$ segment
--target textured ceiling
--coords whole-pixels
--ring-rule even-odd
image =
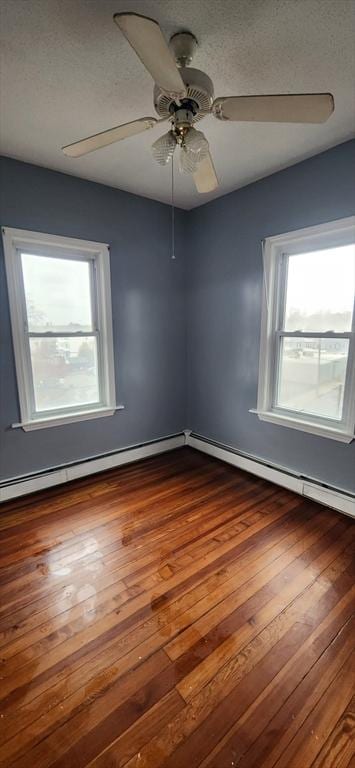
[[[192,65],[207,72],[213,81],[216,95],[331,91],[335,98],[335,113],[326,124],[318,126],[222,123],[209,116],[200,123],[209,140],[220,184],[218,191],[210,195],[197,195],[190,177],[176,173],[176,204],[184,208],[191,208],[348,139],[353,135],[355,123],[355,63],[354,59],[355,5],[353,0],[186,0],[0,0],[2,61],[0,147],[2,154],[110,185],[169,203],[171,181],[169,169],[159,167],[151,157],[150,145],[162,132],[162,126],[77,160],[63,157],[60,146],[141,116],[154,115],[151,78],[112,21],[113,13],[122,10],[136,11],[157,18],[167,38],[182,28],[192,30],[200,44]]]

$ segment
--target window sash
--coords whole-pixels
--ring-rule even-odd
[[[250,412],[258,415],[260,420],[349,443],[354,438],[355,414],[355,300],[354,306],[352,330],[348,332],[327,331],[323,332],[294,331],[286,331],[284,327],[285,303],[285,279],[287,272],[287,257],[297,254],[354,244],[355,236],[355,215],[345,218],[273,236],[266,237],[262,244],[263,276],[263,295],[261,319],[261,335],[257,400],[256,408],[251,407]],[[278,348],[283,338],[295,336],[349,339],[349,344],[343,408],[343,421],[328,420],[303,412],[285,411],[275,405],[275,385],[277,381]]]
[[[21,303],[23,307],[25,348],[28,372],[28,396],[30,409],[29,414],[30,419],[42,418],[92,410],[104,406],[103,389],[103,358],[101,338],[99,330],[98,308],[95,259],[82,254],[80,260],[90,264],[90,294],[93,331],[62,332],[51,331],[45,332],[35,332],[29,330],[25,289],[21,255],[32,250],[40,251],[39,256],[60,258],[64,260],[78,260],[77,255],[69,252],[60,252],[57,256],[57,250],[36,248],[32,249],[17,248],[17,257],[19,264],[19,282],[21,286]],[[99,399],[93,403],[87,404],[79,404],[72,406],[63,406],[53,409],[40,410],[36,406],[35,390],[30,342],[31,338],[55,339],[76,338],[96,337],[97,341],[98,375],[98,381]]]
[[[315,338],[346,339],[351,339],[355,333],[352,331],[345,332],[327,331],[323,332],[311,331],[303,331],[299,330],[293,331],[277,330],[276,335],[280,337],[294,337]]]
[[[287,288],[289,257],[292,253],[288,251],[287,253],[281,252],[277,255],[277,261],[275,275],[273,314],[274,318],[273,347],[271,351],[272,362],[271,391],[270,410],[275,413],[301,420],[305,418],[309,421],[319,425],[323,424],[332,427],[336,425],[340,428],[345,428],[351,417],[351,393],[354,387],[355,339],[355,298],[352,319],[352,330],[345,332],[327,331],[323,332],[315,331],[304,331],[300,330],[292,331],[284,330],[285,320]],[[299,411],[283,407],[277,404],[280,374],[282,339],[293,337],[301,338],[334,339],[348,339],[349,343],[344,388],[342,419],[333,419],[313,414],[306,411]],[[319,244],[313,244],[309,251],[318,250]],[[336,247],[334,242],[327,247],[331,248]],[[304,245],[303,252],[308,253],[307,249]],[[322,249],[326,250],[323,243]],[[297,247],[294,252],[298,252]]]
[[[284,415],[289,414],[294,418],[306,418],[318,424],[322,423],[326,423],[330,426],[345,426],[348,420],[348,412],[351,390],[351,360],[354,355],[355,337],[354,333],[332,334],[326,333],[322,334],[284,332],[277,331],[275,334],[275,361],[274,374],[272,386],[272,400],[271,407],[273,411]],[[332,339],[337,340],[348,339],[349,343],[344,384],[344,391],[342,411],[342,419],[331,418],[306,411],[301,411],[290,408],[286,408],[278,404],[281,358],[281,354],[282,342],[284,338],[293,338],[296,337],[300,339],[305,338]]]
[[[32,335],[46,336],[51,334],[56,336],[73,335],[79,334],[88,335],[98,330],[99,326],[97,286],[97,278],[96,261],[95,257],[86,254],[72,253],[68,251],[60,252],[56,249],[47,248],[47,249],[35,246],[33,249],[21,247],[16,248],[16,259],[19,263],[19,287],[21,291],[21,302],[23,310],[24,324],[25,332]],[[89,264],[90,295],[91,305],[92,330],[87,332],[61,332],[53,331],[40,332],[30,331],[28,317],[21,255],[27,253],[32,253],[34,249],[36,252],[36,256],[41,256],[45,258],[54,258],[66,261],[70,260],[75,261],[83,261]]]
[[[103,394],[103,376],[102,357],[101,340],[99,331],[94,332],[64,333],[57,334],[53,333],[47,333],[43,334],[28,332],[24,335],[27,337],[26,344],[28,357],[30,366],[29,370],[30,386],[31,384],[30,394],[32,409],[30,414],[30,418],[45,418],[54,415],[67,414],[96,409],[105,405]],[[35,391],[30,344],[30,338],[43,339],[49,339],[82,338],[96,338],[97,342],[96,351],[97,349],[97,361],[98,381],[99,399],[91,403],[77,404],[70,406],[62,406],[52,409],[43,410],[36,408],[35,399]]]
[[[109,253],[107,245],[58,236],[13,229],[3,228],[3,235],[12,329],[21,417],[21,425],[38,424],[43,420],[45,427],[53,418],[53,423],[60,423],[61,418],[72,416],[74,421],[76,414],[80,420],[87,412],[114,411],[116,407],[112,329]],[[49,257],[86,261],[90,263],[90,282],[92,317],[92,329],[87,331],[29,331],[28,323],[21,254],[26,252]],[[31,338],[53,338],[68,338],[95,337],[97,341],[98,384],[100,396],[99,401],[88,404],[63,407],[42,411],[35,408],[34,388],[30,342]]]

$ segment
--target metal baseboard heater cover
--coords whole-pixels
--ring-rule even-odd
[[[118,451],[88,458],[82,461],[56,467],[33,474],[11,479],[0,484],[0,503],[24,495],[93,474],[136,461],[184,446],[185,442],[184,433],[177,433],[148,442],[123,448]]]
[[[322,483],[313,478],[309,478],[292,472],[285,468],[269,463],[258,457],[243,453],[232,447],[218,442],[190,431],[185,431],[186,444],[234,466],[263,478],[294,492],[311,499],[347,515],[355,518],[355,495],[343,490]]]
[[[233,465],[238,468],[281,486],[310,499],[355,518],[355,495],[343,490],[322,484],[315,479],[296,474],[285,468],[268,463],[260,458],[243,453],[232,447],[215,441],[188,430],[148,442],[123,448],[118,451],[88,458],[82,461],[60,466],[25,476],[12,478],[0,484],[0,502],[4,502],[27,494],[94,474],[116,467],[144,459],[186,445]]]

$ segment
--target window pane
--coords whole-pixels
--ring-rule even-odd
[[[279,378],[277,405],[286,409],[336,420],[342,420],[342,411],[349,341],[342,339],[318,339],[294,337],[281,339]]]
[[[286,298],[285,324],[284,329],[291,331],[297,330],[322,332],[331,330],[337,332],[351,331],[352,316],[355,290],[355,244],[345,246],[319,251],[293,255],[289,256]]]
[[[39,333],[49,331],[56,333],[78,331],[92,331],[91,293],[90,284],[90,265],[88,261],[83,261],[42,256],[25,253],[21,253],[28,322],[30,331]]]
[[[96,337],[67,338],[30,338],[30,344],[36,411],[43,411],[96,403],[100,401],[99,390],[97,350],[97,342]]]

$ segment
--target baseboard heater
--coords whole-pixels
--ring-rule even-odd
[[[185,445],[185,434],[181,432],[151,441],[126,447],[113,452],[88,458],[82,461],[74,462],[23,476],[9,479],[0,484],[0,503],[14,498],[83,477],[156,455]]]
[[[217,442],[193,432],[185,431],[186,444],[198,450],[228,463],[240,469],[244,470],[320,503],[355,518],[355,495],[343,490],[322,483],[313,478],[294,473],[287,469],[267,462],[260,458],[239,451],[230,446]]]
[[[238,468],[274,483],[355,518],[355,495],[334,487],[321,483],[315,479],[296,474],[285,468],[269,463],[258,457],[244,453],[230,446],[217,442],[186,429],[185,431],[147,442],[126,447],[113,452],[90,457],[82,461],[74,462],[23,476],[9,479],[0,483],[0,502],[4,502],[27,494],[61,484],[169,451],[186,445],[233,465]]]

